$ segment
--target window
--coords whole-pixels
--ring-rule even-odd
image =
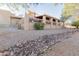
[[[56,25],[56,19],[53,19],[53,25]]]
[[[55,18],[54,20],[53,18],[53,22],[56,22]]]

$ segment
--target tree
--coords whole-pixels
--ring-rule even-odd
[[[64,6],[62,14],[65,18],[69,18],[69,17],[74,15],[77,9],[78,11],[79,9],[79,4],[75,3],[67,3],[65,4],[64,5]]]
[[[72,23],[72,26],[76,26],[74,27],[79,28],[79,20],[75,21]]]
[[[75,10],[79,9],[79,4],[73,3],[66,3],[68,4],[64,4],[63,13],[64,17],[65,15],[66,17],[74,14]]]
[[[64,24],[66,20],[73,16],[74,17],[73,15],[75,14],[75,11],[79,9],[79,4],[73,3],[66,3],[66,5],[65,3],[62,11],[62,14],[60,19],[61,19],[63,23],[63,28],[64,26]]]
[[[63,23],[63,27],[65,27],[65,22],[68,18],[69,20],[69,17],[71,17],[71,15],[66,17],[66,16],[61,15],[61,18],[60,18]]]
[[[0,6],[5,5],[13,12],[17,11],[15,12],[17,12],[22,9],[25,9],[25,12],[29,7],[30,9],[31,5],[33,5],[37,6],[39,4],[37,3],[1,3]]]

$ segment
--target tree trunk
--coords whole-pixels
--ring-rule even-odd
[[[78,26],[75,27],[78,29]]]
[[[65,28],[65,22],[63,22],[63,28]]]

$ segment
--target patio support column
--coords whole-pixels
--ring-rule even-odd
[[[56,26],[58,26],[58,20],[56,18]]]
[[[53,18],[50,18],[50,24],[51,22],[50,26],[52,29],[53,23]]]
[[[25,12],[24,23],[24,30],[29,30],[29,17]]]
[[[12,25],[12,18],[10,16],[10,28]]]
[[[46,24],[46,16],[44,14],[43,19],[43,23]]]

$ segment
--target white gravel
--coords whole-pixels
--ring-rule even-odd
[[[60,33],[68,31],[70,31],[70,29],[60,29],[46,30],[34,30],[26,31],[13,29],[0,29],[0,50],[3,50],[8,48],[14,45],[19,42],[24,42],[28,40],[32,40],[38,38],[40,36],[53,34]]]

